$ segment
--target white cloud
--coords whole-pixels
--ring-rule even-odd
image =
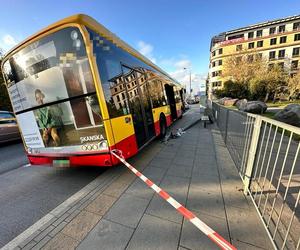
[[[11,35],[7,34],[5,35],[4,35],[2,39],[4,43],[8,46],[15,46],[17,43],[15,39]]]
[[[204,89],[200,87],[205,83],[206,78],[206,74],[204,73],[199,73],[193,70],[191,61],[188,59],[181,59],[177,61],[174,61],[174,66],[175,70],[169,73],[172,77],[182,84],[186,86],[187,92],[188,94],[190,91],[190,76],[191,78],[191,86],[193,90],[193,94],[195,94],[199,91],[204,91]]]
[[[192,63],[191,62],[190,60],[186,59],[181,59],[183,60],[178,60],[180,61],[175,62],[174,66],[178,69],[182,69],[187,68],[185,69],[191,68]]]
[[[145,56],[149,59],[154,63],[156,62],[156,60],[153,55],[152,53],[153,51],[153,47],[152,45],[147,43],[143,41],[139,41],[137,45],[138,46],[138,50],[141,54]]]
[[[4,50],[5,51],[9,50],[11,48],[17,44],[17,42],[15,38],[11,35],[9,34],[5,34],[0,40],[0,48]]]

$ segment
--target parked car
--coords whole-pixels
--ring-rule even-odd
[[[191,98],[190,98],[186,100],[187,103],[191,105],[191,104],[195,104],[195,100]]]
[[[16,119],[13,113],[12,113],[8,111],[0,111],[0,143],[17,140],[21,139],[21,137],[17,123]]]

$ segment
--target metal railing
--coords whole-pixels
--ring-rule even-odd
[[[262,220],[273,243],[275,249],[300,249],[300,207],[299,203],[300,195],[300,128],[296,127],[265,117],[242,112],[230,109],[213,102],[211,105],[212,112],[229,151],[243,181],[245,194],[249,194]]]

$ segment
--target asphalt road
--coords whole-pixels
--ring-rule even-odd
[[[93,168],[89,167],[79,168],[56,168],[45,166],[25,167],[28,162],[24,152],[23,146],[21,142],[16,142],[5,145],[0,145],[0,152],[1,159],[0,166],[0,248],[17,236],[38,220],[101,174],[106,169],[100,168]]]
[[[25,153],[23,145],[21,141],[17,141],[8,143],[2,144],[0,144],[0,154],[1,158],[0,165],[0,175],[8,171],[19,167],[28,164],[28,161],[26,156]]]

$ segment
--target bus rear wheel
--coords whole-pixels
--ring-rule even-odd
[[[164,138],[166,136],[167,128],[166,121],[164,117],[161,117],[160,120],[160,134],[159,136],[160,138]]]

